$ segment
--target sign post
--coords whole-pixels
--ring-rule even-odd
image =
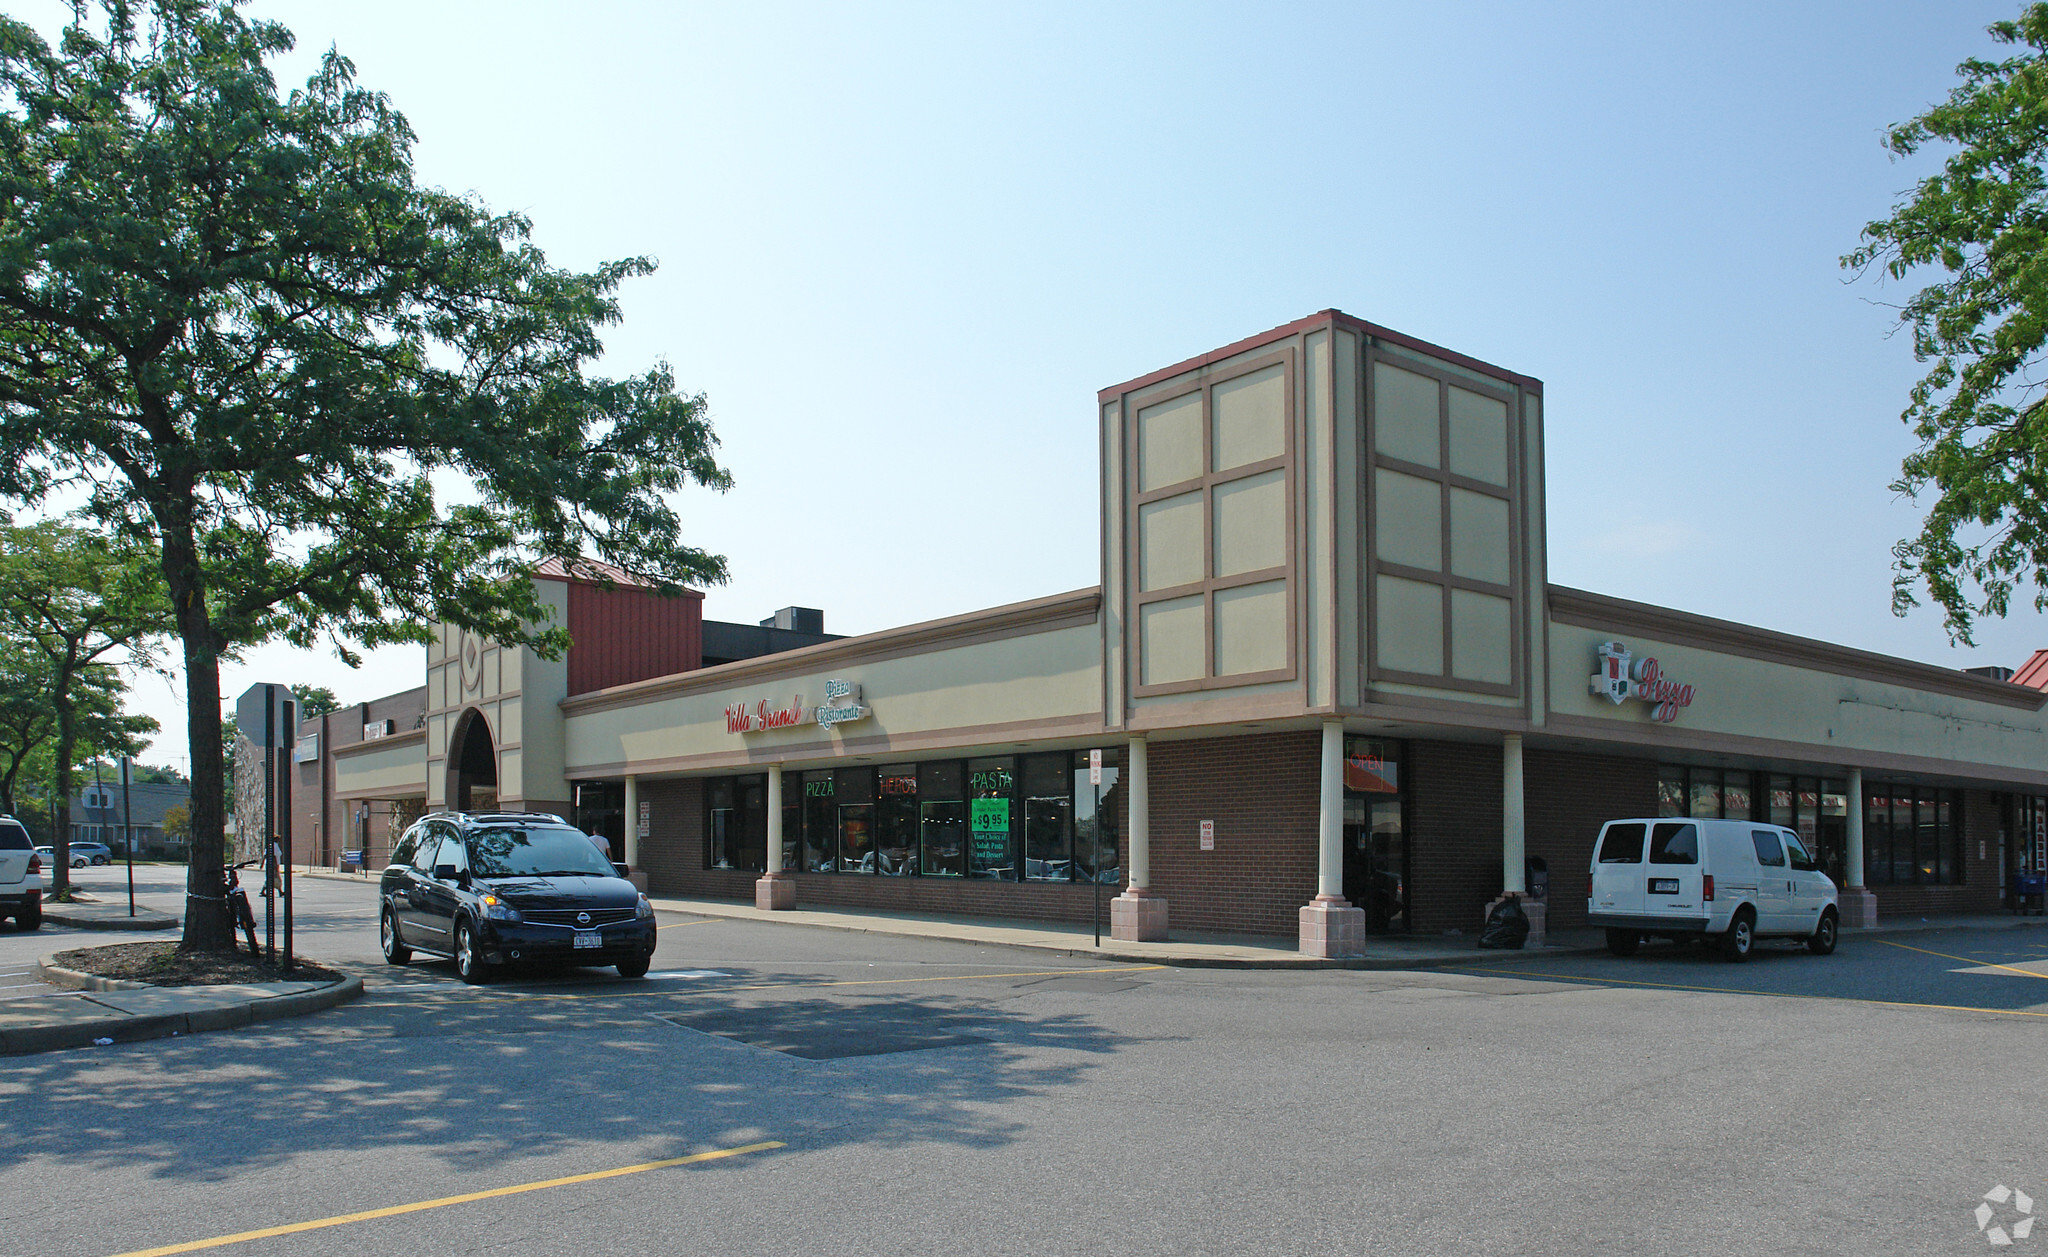
[[[295,768],[294,752],[298,741],[298,704],[288,687],[271,683],[257,683],[244,692],[236,702],[236,724],[239,732],[261,748],[265,788],[264,893],[266,905],[266,956],[278,960],[277,927],[278,895],[283,894],[284,928],[282,968],[291,970],[292,916],[290,873],[290,777]]]
[[[1093,900],[1094,945],[1099,948],[1101,931],[1101,861],[1102,847],[1101,838],[1103,823],[1101,807],[1102,755],[1100,748],[1089,751],[1089,774],[1093,800],[1091,838],[1092,848],[1090,864]]]

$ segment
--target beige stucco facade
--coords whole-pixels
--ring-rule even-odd
[[[565,665],[443,626],[426,655],[427,711],[419,738],[353,754],[335,777],[344,795],[370,797],[422,776],[429,808],[492,776],[497,805],[563,811],[581,781],[654,782],[982,755],[1277,734],[1406,739],[1499,748],[1518,794],[1522,748],[1683,765],[1748,765],[1760,774],[1878,774],[1957,788],[2048,792],[2048,695],[2021,686],[1550,585],[1547,575],[1542,382],[1329,310],[1099,393],[1100,586],[732,663],[572,694]],[[1666,706],[1594,693],[1604,649],[1655,665],[1686,701]],[[1506,885],[1519,878],[1519,800],[1506,810]],[[540,584],[552,615],[564,616],[567,584]],[[814,714],[835,703],[861,710],[827,727]],[[1331,901],[1328,851],[1323,852],[1322,900]]]

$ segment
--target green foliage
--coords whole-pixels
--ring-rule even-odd
[[[166,836],[182,840],[189,839],[191,832],[191,820],[189,807],[179,804],[166,809],[161,826]]]
[[[311,718],[331,713],[339,709],[340,704],[338,699],[330,688],[297,683],[288,687],[298,705],[301,719]]]
[[[173,767],[165,766],[161,767],[137,763],[130,766],[130,781],[139,784],[174,784],[185,785],[190,783],[184,774]]]
[[[148,664],[152,659],[148,641],[168,628],[170,614],[149,554],[128,540],[103,536],[62,522],[50,521],[24,527],[0,525],[0,637],[22,652],[41,659],[45,699],[54,716],[53,799],[57,856],[52,872],[52,890],[61,897],[68,886],[69,803],[74,770],[85,755],[138,751],[140,736],[157,728],[155,720],[123,714],[120,700],[126,689],[113,663]]]
[[[1956,146],[1940,173],[1924,178],[1890,216],[1864,227],[1861,246],[1841,260],[1857,273],[1875,267],[1896,281],[1935,267],[1945,275],[1914,293],[1899,314],[1927,373],[1913,386],[1902,417],[1920,441],[1892,488],[1919,499],[1931,485],[1937,493],[1917,535],[1894,546],[1893,610],[1901,616],[1917,605],[1920,585],[1943,611],[1951,639],[1969,644],[1976,615],[2005,616],[2015,591],[2031,584],[2035,608],[2048,610],[2048,414],[2040,389],[2044,347],[2048,342],[2048,4],[2035,3],[2014,20],[1989,27],[1993,40],[2023,50],[2003,61],[1969,60],[1957,68],[1961,81],[1944,102],[1887,132],[1886,146],[1901,158],[1936,143]]]
[[[385,97],[357,86],[350,62],[331,50],[303,88],[281,94],[266,63],[293,45],[281,24],[246,20],[232,4],[157,0],[146,8],[107,0],[95,18],[84,2],[54,49],[25,22],[0,16],[0,497],[33,502],[64,486],[87,492],[93,517],[154,552],[178,622],[187,688],[194,800],[193,891],[206,895],[218,870],[222,831],[218,661],[225,650],[278,635],[300,646],[423,642],[437,619],[555,656],[567,646],[526,577],[543,558],[593,556],[667,591],[725,579],[724,560],[688,544],[669,496],[689,485],[726,488],[704,399],[680,395],[666,365],[620,380],[589,375],[623,280],[652,272],[651,260],[627,258],[585,274],[550,267],[522,218],[413,181],[411,128]],[[227,933],[210,900],[189,900],[187,945],[219,946]],[[458,501],[437,498],[435,475],[467,485]]]

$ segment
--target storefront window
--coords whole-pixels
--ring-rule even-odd
[[[834,787],[838,816],[839,853],[836,872],[874,872],[875,781],[873,770],[865,768],[839,770],[835,775]]]
[[[1025,799],[1025,877],[1031,881],[1067,881],[1073,878],[1072,839],[1073,811],[1069,757],[1066,753],[1024,757],[1023,780]]]
[[[804,815],[801,778],[798,774],[785,773],[782,777],[782,851],[780,868],[785,871],[794,871],[800,867],[802,830]]]
[[[1101,752],[1102,762],[1100,786],[1091,783],[1089,752],[1077,752],[1074,757],[1073,783],[1077,880],[1099,882],[1106,885],[1118,885],[1121,881],[1118,821],[1122,810],[1120,750],[1106,749]]]
[[[835,801],[833,774],[829,772],[809,772],[803,778],[804,829],[803,834],[803,870],[810,872],[834,872],[837,849],[837,814]]]
[[[1797,828],[1796,797],[1792,777],[1774,775],[1769,778],[1767,801],[1768,811],[1767,818],[1771,824],[1787,828]]]
[[[1710,772],[1694,772],[1690,787],[1690,815],[1696,818],[1719,818],[1721,814],[1721,797],[1718,774]]]
[[[1749,772],[1731,770],[1724,773],[1722,792],[1722,816],[1727,819],[1748,820],[1753,819],[1752,800],[1752,776]]]
[[[922,765],[918,769],[918,794],[920,814],[920,845],[918,869],[925,876],[964,876],[967,864],[967,811],[963,765],[958,761],[941,761]]]
[[[917,777],[915,764],[883,766],[877,770],[874,833],[875,872],[900,877],[917,872],[918,828]]]
[[[1017,880],[1017,870],[1013,839],[1016,784],[1012,759],[1006,757],[970,760],[967,765],[969,798],[969,876],[1000,880]]]
[[[1687,796],[1685,768],[1665,766],[1660,768],[1658,791],[1658,815],[1667,817],[1688,815],[1689,811]]]
[[[583,832],[604,837],[609,842],[614,859],[623,860],[625,829],[624,802],[624,783],[620,781],[583,781],[575,783],[572,823]]]

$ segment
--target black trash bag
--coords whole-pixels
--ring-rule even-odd
[[[1517,899],[1508,899],[1500,902],[1490,911],[1478,944],[1481,949],[1519,950],[1524,948],[1530,929],[1529,922]]]

